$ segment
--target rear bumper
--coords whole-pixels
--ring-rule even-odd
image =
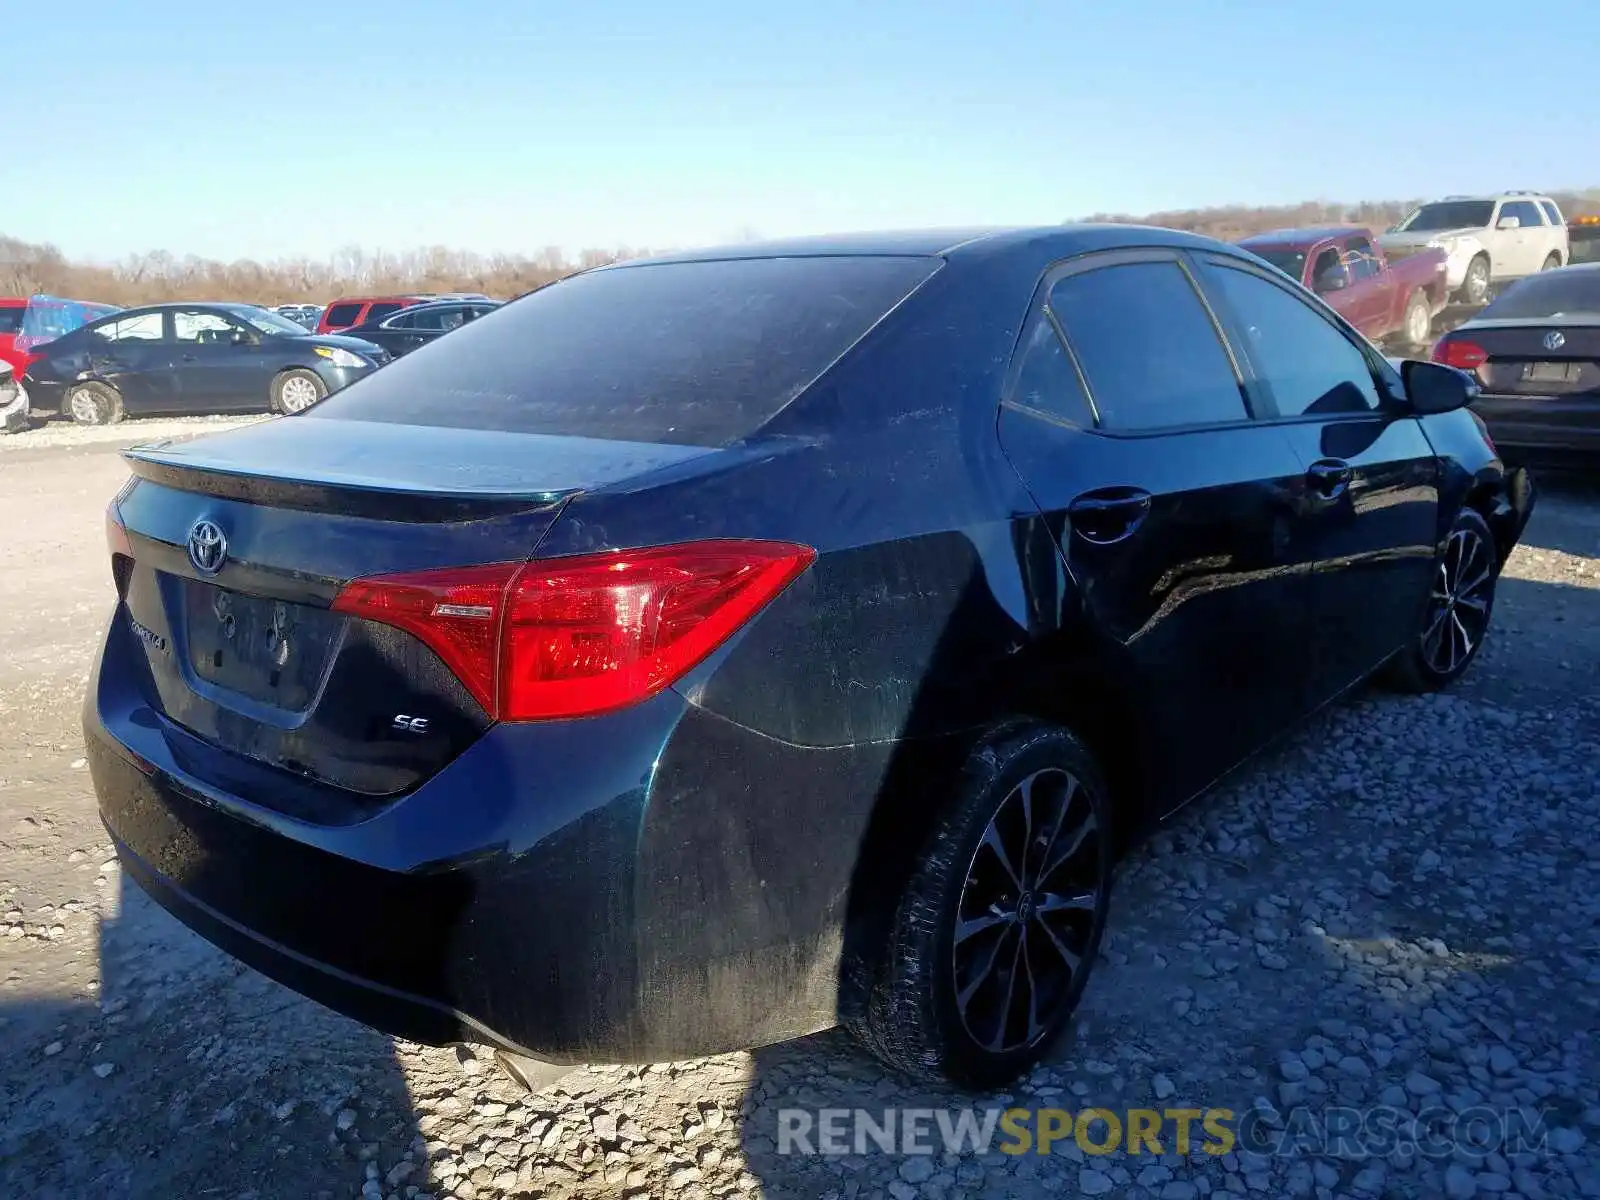
[[[85,703],[84,731],[100,812],[131,878],[185,924],[232,955],[326,1006],[386,1032],[423,1043],[480,1042],[553,1063],[660,1061],[758,1046],[821,1030],[837,1022],[842,935],[852,875],[888,749],[878,746],[807,750],[776,742],[709,716],[670,690],[635,708],[594,720],[495,727],[428,783],[355,825],[326,826],[292,819],[260,802],[219,791],[189,774],[168,747],[169,726],[137,693],[122,628],[114,621]]]

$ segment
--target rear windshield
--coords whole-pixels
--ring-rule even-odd
[[[1517,319],[1556,318],[1577,315],[1600,316],[1600,269],[1586,268],[1579,270],[1550,272],[1531,276],[1511,286],[1481,312],[1479,319]]]
[[[1245,247],[1250,251],[1293,279],[1297,284],[1302,281],[1305,262],[1305,254],[1299,251],[1280,249]]]
[[[360,311],[360,304],[336,304],[327,310],[325,318],[327,324],[341,326],[352,324]]]
[[[405,356],[308,410],[305,416],[703,446],[723,445],[753,433],[810,384],[887,312],[936,270],[941,260],[923,257],[839,256],[666,263],[600,270],[567,278],[464,325],[449,337]]]
[[[0,307],[0,335],[13,335],[21,331],[24,314],[26,310],[25,306],[18,305],[13,307]]]

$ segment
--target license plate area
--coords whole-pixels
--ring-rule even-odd
[[[340,618],[327,610],[263,597],[242,594],[192,579],[183,581],[184,623],[190,670],[206,683],[286,710],[303,711],[311,705],[326,670],[329,654],[342,623]]]
[[[1522,378],[1524,382],[1569,384],[1578,382],[1581,371],[1581,363],[1536,361],[1527,363],[1524,367]]]

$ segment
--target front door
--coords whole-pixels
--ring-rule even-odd
[[[1052,280],[1037,306],[1017,377],[1001,412],[1001,442],[1053,528],[1090,624],[1125,666],[1145,720],[1157,804],[1165,811],[1213,780],[1302,714],[1310,614],[1309,564],[1296,560],[1293,530],[1304,472],[1280,429],[1252,422],[1239,375],[1179,253],[1135,250],[1076,260]]]
[[[1316,563],[1312,577],[1313,636],[1309,702],[1318,705],[1372,671],[1416,632],[1430,584],[1435,559],[1438,507],[1438,462],[1417,420],[1397,408],[1380,386],[1380,368],[1362,342],[1299,294],[1237,259],[1206,255],[1202,279],[1254,381],[1263,406],[1276,414],[1277,429],[1292,442],[1306,476],[1306,510],[1295,532],[1305,541],[1298,553]]]
[[[212,309],[178,309],[173,312],[173,331],[180,398],[184,409],[203,412],[265,407],[268,401],[269,375],[259,333],[231,315]]]

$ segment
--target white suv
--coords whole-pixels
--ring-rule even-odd
[[[1530,191],[1514,191],[1485,196],[1453,196],[1420,206],[1378,239],[1389,258],[1400,257],[1426,247],[1443,248],[1448,254],[1447,283],[1458,303],[1482,304],[1492,285],[1565,265],[1570,255],[1567,224],[1554,199]]]

